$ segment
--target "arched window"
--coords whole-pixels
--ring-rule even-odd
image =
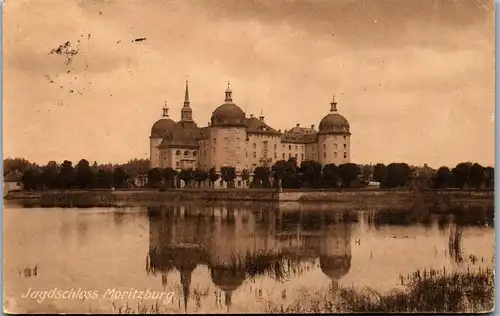
[[[189,154],[190,153],[186,150],[185,152],[184,150],[184,156],[188,156]]]
[[[176,156],[179,156],[181,153],[181,151],[179,150],[176,151]]]
[[[196,156],[197,155],[197,151],[193,151],[193,156]]]

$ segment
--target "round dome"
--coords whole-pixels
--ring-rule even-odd
[[[344,134],[350,132],[350,126],[348,120],[343,116],[337,113],[330,113],[324,117],[321,121],[319,125],[319,133],[324,134]]]
[[[245,280],[246,275],[245,270],[241,269],[237,269],[217,267],[210,268],[211,277],[214,284],[224,291],[233,291],[243,284]]]
[[[176,125],[176,122],[169,118],[163,118],[154,123],[151,129],[151,138],[162,138],[166,137],[173,132],[174,129]]]
[[[233,103],[225,103],[215,109],[212,115],[211,120],[211,124],[214,126],[245,126],[246,123],[245,114],[243,110],[240,107]]]
[[[330,278],[338,280],[344,276],[348,273],[351,267],[351,255],[346,255],[344,256],[320,256],[320,265],[322,272]]]

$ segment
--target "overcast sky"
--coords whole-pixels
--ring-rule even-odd
[[[231,81],[234,102],[248,113],[260,114],[263,109],[267,123],[277,129],[289,128],[300,122],[302,126],[318,125],[322,117],[328,113],[332,94],[337,94],[338,110],[350,121],[352,136],[352,160],[357,163],[404,162],[420,165],[427,163],[434,167],[453,165],[461,161],[476,161],[486,165],[494,164],[494,19],[493,2],[484,0],[354,0],[302,1],[282,0],[225,1],[109,0],[7,0],[4,6],[4,101],[4,157],[23,157],[41,164],[68,159],[75,163],[82,158],[101,163],[148,157],[150,128],[160,118],[165,100],[169,103],[171,116],[178,121],[183,101],[185,79],[189,80],[191,104],[197,125],[206,125],[214,109],[223,102],[227,81]],[[51,50],[68,41],[77,52],[68,64],[65,54],[50,54]],[[140,42],[132,42],[137,38],[147,38]]]

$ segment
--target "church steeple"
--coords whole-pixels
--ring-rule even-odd
[[[334,94],[331,102],[330,104],[331,106],[330,112],[337,112],[337,101],[335,100],[335,96]]]
[[[185,90],[185,98],[183,107],[181,110],[181,121],[186,122],[193,122],[192,115],[192,110],[190,106],[189,94],[188,87],[188,81],[186,81]]]

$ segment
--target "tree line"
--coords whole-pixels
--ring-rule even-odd
[[[125,188],[133,186],[132,179],[137,176],[148,173],[150,163],[148,159],[132,159],[124,164],[104,164],[98,165],[96,161],[92,165],[85,159],[81,159],[74,167],[71,161],[66,160],[59,164],[54,161],[50,161],[44,166],[40,166],[25,159],[21,158],[8,158],[4,160],[4,176],[14,171],[19,171],[22,175],[21,181],[25,190],[34,190],[88,188],[99,188],[108,189],[112,187],[119,188]]]
[[[416,167],[403,163],[397,163],[369,165],[360,165],[353,163],[322,165],[318,162],[310,160],[303,161],[299,165],[294,157],[287,160],[280,160],[271,166],[260,166],[251,171],[246,169],[242,171],[238,181],[245,181],[250,188],[271,188],[281,187],[286,189],[315,188],[350,188],[365,187],[372,181],[378,182],[381,188],[423,188],[434,189],[457,188],[492,189],[494,185],[494,167],[484,167],[477,163],[463,162],[451,168],[444,166],[436,170],[428,167]],[[4,161],[4,174],[12,170],[22,171],[22,181],[25,189],[32,190],[40,189],[107,188],[125,188],[134,186],[134,178],[144,178],[146,187],[155,188],[179,188],[182,180],[186,187],[201,187],[207,180],[210,187],[214,187],[216,181],[224,181],[229,188],[235,187],[237,176],[235,167],[222,167],[219,173],[214,167],[207,171],[196,169],[187,169],[179,171],[172,168],[149,168],[149,159],[133,159],[122,165],[97,165],[96,161],[92,166],[84,158],[74,166],[67,160],[59,165],[53,161],[42,167],[32,164],[25,160],[17,158]]]

